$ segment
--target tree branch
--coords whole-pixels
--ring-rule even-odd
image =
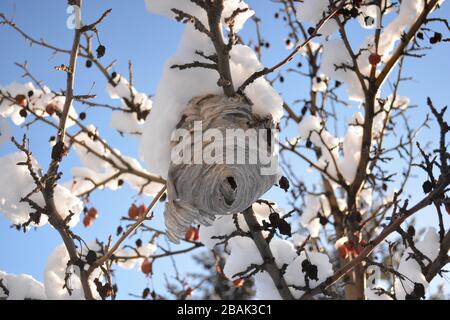
[[[252,208],[250,207],[243,212],[244,217],[247,224],[252,235],[254,241],[263,260],[264,268],[270,276],[282,299],[287,300],[293,300],[294,298],[291,293],[289,288],[281,272],[278,268],[276,264],[275,259],[272,253],[269,245],[265,239],[261,231],[261,227],[258,222]]]

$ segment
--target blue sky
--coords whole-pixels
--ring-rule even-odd
[[[143,0],[124,1],[111,0],[107,1],[85,1],[83,16],[85,22],[94,21],[106,9],[112,7],[112,13],[100,26],[100,39],[106,47],[105,65],[116,58],[118,62],[113,69],[117,72],[127,74],[129,59],[134,63],[134,83],[138,90],[151,94],[155,92],[162,70],[163,63],[176,49],[183,26],[169,19],[147,13]],[[65,74],[52,68],[67,61],[67,56],[60,54],[53,55],[51,51],[37,46],[30,47],[18,34],[8,27],[0,26],[0,87],[15,81],[22,82],[29,80],[21,79],[22,71],[13,64],[27,61],[30,69],[36,77],[55,90],[65,89]],[[47,226],[24,234],[13,229],[5,219],[0,218],[0,270],[15,273],[27,273],[42,281],[46,258],[61,241],[55,230]],[[450,63],[450,50],[447,43],[435,47],[425,59],[406,62],[406,75],[414,77],[414,81],[406,83],[401,89],[401,94],[409,96],[412,104],[420,106],[411,113],[413,123],[419,123],[428,111],[425,106],[426,95],[431,95],[436,105],[445,105],[450,99],[449,83]],[[72,40],[72,31],[66,28],[66,1],[43,0],[39,1],[1,0],[0,11],[14,17],[15,22],[35,38],[42,38],[61,48],[69,48]],[[93,195],[92,201],[100,212],[100,217],[87,232],[80,223],[74,231],[90,241],[94,235],[105,240],[107,235],[114,232],[121,215],[125,215],[130,204],[135,198],[135,193],[126,187],[115,193],[104,191]],[[271,48],[263,52],[263,64],[270,65],[277,62],[287,54],[284,44],[286,32],[281,21],[274,19],[273,14],[276,5],[268,0],[247,0],[262,21],[262,30],[266,39],[271,42]],[[109,113],[102,111],[89,111],[87,122],[91,119],[98,126],[103,137],[114,146],[119,147],[124,154],[137,155],[137,142],[132,139],[125,139],[108,127]],[[97,93],[99,101],[109,101],[105,91],[106,81],[95,68],[88,69],[83,66],[85,62],[81,61],[76,77],[76,94]],[[42,166],[46,167],[49,160],[48,138],[54,133],[39,123],[28,132],[32,150]],[[140,293],[147,283],[147,279],[139,272],[124,271],[119,269],[117,273],[120,297],[127,298],[129,293]],[[288,74],[284,83],[276,82],[276,86],[288,103],[306,94],[305,83],[293,75]],[[156,262],[155,271],[161,275],[155,279],[155,284],[159,289],[163,285],[162,270],[172,270],[170,260]],[[420,178],[407,186],[414,200],[422,196]],[[177,258],[182,271],[194,271],[196,267],[189,257]],[[70,178],[69,168],[79,162],[72,153],[64,162],[65,180]],[[421,133],[421,141],[436,141],[436,129],[432,128]],[[255,38],[254,24],[249,21],[242,33],[244,39]],[[422,212],[419,218],[422,224],[426,221],[435,222],[435,215],[430,211]],[[269,197],[283,203],[283,193],[278,190],[272,190]],[[450,17],[450,6],[446,2],[441,11],[441,16]],[[2,145],[0,149],[0,156],[15,150],[10,146]],[[161,207],[154,223],[161,227]],[[354,39],[362,38],[366,31],[358,31]],[[15,128],[13,133],[19,137],[22,131]],[[298,165],[297,171],[306,170],[306,166]],[[148,203],[150,199],[139,199]],[[343,115],[350,110],[342,110]],[[84,110],[81,105],[77,111]]]

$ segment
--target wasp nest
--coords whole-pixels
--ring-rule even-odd
[[[183,238],[187,229],[193,224],[210,225],[214,220],[216,215],[225,215],[241,212],[250,206],[276,183],[277,172],[262,174],[262,168],[268,166],[267,161],[262,164],[259,155],[264,154],[268,158],[272,152],[272,130],[275,126],[271,117],[263,119],[253,114],[250,105],[241,97],[228,97],[220,95],[208,95],[194,98],[189,102],[177,127],[177,134],[184,138],[172,142],[172,160],[169,168],[167,186],[168,201],[164,214],[168,237],[172,241],[178,243],[178,239]],[[216,150],[211,155],[219,156],[214,163],[204,161],[207,148]],[[174,161],[174,149],[182,150],[184,161]],[[237,133],[233,138],[229,138],[230,131]],[[200,163],[197,159],[200,152],[203,156]],[[198,138],[200,123],[202,136]],[[248,137],[257,143],[250,143]],[[214,149],[210,144],[215,142]],[[248,135],[241,135],[244,131]]]

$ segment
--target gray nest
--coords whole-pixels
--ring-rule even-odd
[[[220,95],[207,95],[194,98],[189,102],[176,128],[185,130],[194,137],[194,121],[202,121],[203,132],[209,129],[219,130],[226,138],[226,129],[258,129],[265,130],[266,134],[263,139],[258,134],[257,149],[250,148],[250,144],[246,143],[244,149],[237,144],[224,144],[223,151],[223,157],[225,161],[226,153],[233,149],[235,156],[238,152],[245,153],[245,162],[228,164],[227,162],[210,164],[194,164],[194,139],[186,147],[186,140],[172,142],[172,150],[181,143],[185,143],[184,148],[191,148],[190,157],[192,163],[176,163],[172,160],[169,168],[167,186],[168,202],[165,209],[164,215],[168,238],[177,244],[185,235],[186,231],[192,224],[211,225],[217,215],[225,215],[239,213],[249,207],[276,183],[277,174],[265,175],[261,174],[262,165],[259,156],[256,162],[249,161],[251,153],[260,151],[268,153],[270,149],[270,139],[275,125],[271,117],[262,119],[253,114],[250,106],[244,98],[236,97],[232,98]],[[203,150],[212,142],[207,139],[202,139]]]

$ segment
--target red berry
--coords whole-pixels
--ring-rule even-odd
[[[190,287],[188,287],[185,292],[185,296],[188,297],[192,296],[193,289]]]
[[[190,227],[186,232],[185,236],[185,240],[193,242],[194,241],[198,241],[199,239],[199,231],[198,229],[194,227]]]
[[[141,270],[144,274],[148,275],[152,273],[152,264],[147,258],[145,259],[144,259],[141,265]]]
[[[240,278],[238,279],[237,279],[233,281],[233,285],[235,288],[239,288],[243,287],[244,283],[245,283],[245,279],[244,278]]]
[[[369,59],[369,63],[373,66],[374,66],[378,65],[381,61],[381,56],[375,53],[371,53],[373,54],[370,54]]]
[[[93,207],[89,209],[87,213],[88,216],[92,219],[96,219],[98,218],[98,214],[97,210]]]
[[[137,208],[138,210],[138,215],[139,217],[143,217],[145,214],[147,210],[147,207],[143,204],[142,204]]]
[[[15,99],[16,104],[22,106],[22,107],[26,107],[28,103],[28,101],[25,95],[20,94],[16,96]]]
[[[347,240],[349,241],[346,241],[344,245],[346,246],[347,250],[351,251],[354,250],[354,242],[351,240]]]
[[[83,225],[87,228],[91,226],[93,222],[93,220],[89,215],[85,215],[83,219]]]
[[[338,250],[338,252],[339,256],[343,259],[347,259],[349,255],[349,253],[347,247],[344,245],[340,246],[339,246],[337,250]]]
[[[47,105],[45,109],[45,110],[49,115],[53,115],[53,114],[57,108],[56,105],[55,105],[51,103]]]
[[[132,204],[128,211],[128,214],[129,218],[133,219],[137,219],[139,215],[138,207],[134,204]]]
[[[355,258],[358,255],[357,250],[355,248],[354,242],[351,240],[350,240],[345,243],[345,246],[349,254],[352,254]]]
[[[354,255],[352,256],[357,257],[364,249],[366,245],[366,241],[365,240],[361,240],[356,246],[352,240],[349,240],[344,244],[348,253]]]

